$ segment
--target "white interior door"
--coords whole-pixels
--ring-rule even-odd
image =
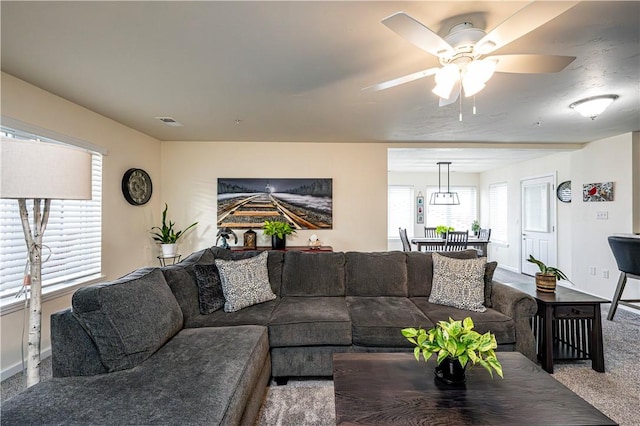
[[[533,275],[540,270],[536,265],[526,261],[530,254],[548,265],[553,266],[557,265],[556,228],[555,199],[555,179],[553,175],[538,177],[521,180],[522,216],[522,249],[521,270],[524,274]]]

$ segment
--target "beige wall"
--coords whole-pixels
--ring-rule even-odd
[[[195,221],[199,221],[199,226],[179,244],[179,252],[186,253],[214,245],[217,231],[216,216],[217,178],[263,177],[284,178],[333,178],[333,230],[300,231],[292,238],[288,238],[288,245],[306,245],[310,235],[315,232],[324,244],[333,246],[336,251],[356,250],[367,251],[386,251],[386,209],[387,177],[385,172],[387,161],[387,149],[385,144],[322,143],[201,142],[162,142],[162,177],[161,181],[163,200],[167,202],[179,229]],[[270,241],[258,231],[258,245],[269,245]],[[242,231],[238,231],[238,239],[242,245]]]
[[[106,148],[109,154],[103,158],[102,243],[102,269],[107,279],[116,278],[142,266],[156,264],[155,246],[149,236],[148,229],[159,220],[160,209],[160,145],[159,141],[18,79],[6,73],[1,74],[1,101],[2,115]],[[1,371],[20,365],[20,348],[23,313],[19,312],[1,316]],[[133,167],[145,169],[150,175],[155,185],[155,191],[149,203],[141,207],[130,206],[123,197],[120,188],[122,176],[126,170]],[[43,320],[42,347],[44,352],[50,347],[49,334],[49,314],[70,306],[70,295],[43,303]]]

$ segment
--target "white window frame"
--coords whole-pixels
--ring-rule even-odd
[[[61,200],[52,200],[50,217],[42,244],[57,247],[49,265],[45,262],[42,269],[43,277],[42,298],[43,302],[73,292],[77,288],[104,278],[102,271],[102,161],[106,150],[93,151],[94,145],[72,138],[9,119],[2,116],[2,136],[19,139],[34,139],[83,147],[92,153],[92,200],[83,201]],[[2,233],[0,245],[0,314],[3,315],[20,310],[25,306],[28,293],[22,292],[18,298],[24,272],[27,267],[27,255],[17,200],[9,199],[0,199],[0,229]],[[87,265],[72,267],[64,266],[69,259],[79,259]],[[64,218],[74,215],[81,218],[70,225]],[[29,221],[32,222],[32,201],[27,200]],[[81,248],[68,242],[69,238],[80,241]],[[43,261],[49,256],[48,248],[43,246]],[[91,223],[86,222],[87,212],[90,212]],[[75,231],[75,226],[82,226],[82,232]],[[6,122],[11,122],[15,126],[9,127]]]
[[[508,187],[507,182],[501,182],[497,183],[489,184],[489,226],[491,229],[491,239],[493,243],[502,244],[508,244]]]

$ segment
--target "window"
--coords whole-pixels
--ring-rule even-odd
[[[102,174],[102,154],[92,152],[92,200],[52,200],[49,219],[43,238],[43,258],[42,271],[43,289],[54,285],[73,284],[77,280],[101,273],[101,206]],[[27,266],[28,255],[21,222],[17,200],[0,198],[0,304],[5,305],[17,300],[13,298],[22,284]],[[60,141],[23,132],[2,128],[2,138],[37,139],[60,143]],[[27,201],[30,224],[33,220],[33,201]]]
[[[457,231],[471,230],[471,225],[473,221],[477,219],[477,192],[476,187],[465,186],[455,187],[452,186],[450,191],[458,193],[460,204],[451,206],[441,205],[427,205],[426,214],[426,227],[435,227],[441,225],[452,227]],[[427,193],[426,200],[430,200],[431,194],[438,191],[438,186],[427,187]]]
[[[491,237],[493,241],[497,242],[508,243],[507,224],[508,205],[507,202],[507,183],[498,183],[489,185],[489,225],[491,229]]]
[[[399,238],[399,233],[398,228],[406,228],[408,236],[414,235],[414,188],[411,186],[388,186],[388,238]]]

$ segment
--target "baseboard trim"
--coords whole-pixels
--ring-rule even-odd
[[[23,362],[19,362],[0,372],[0,380],[3,381],[23,371]],[[51,346],[41,351],[41,360],[51,356]],[[24,362],[26,368],[26,358]]]
[[[519,269],[517,268],[512,267],[504,265],[498,264],[497,268],[501,268],[508,271],[516,273],[520,273]]]

